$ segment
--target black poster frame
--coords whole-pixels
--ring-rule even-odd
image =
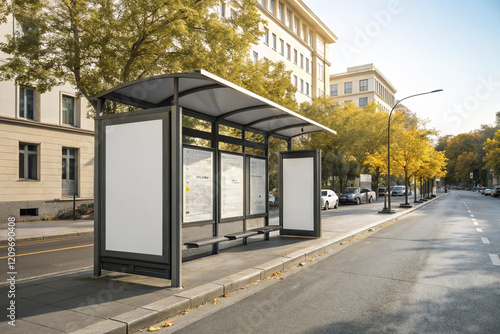
[[[280,211],[279,216],[280,225],[282,228],[280,231],[280,235],[286,235],[310,237],[321,238],[321,157],[321,150],[305,150],[301,151],[279,152],[279,193],[280,197],[279,206]],[[284,191],[283,162],[286,159],[302,159],[305,158],[313,158],[313,219],[313,230],[286,229],[284,228],[283,205],[287,199],[287,195]]]

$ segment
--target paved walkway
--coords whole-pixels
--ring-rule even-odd
[[[68,237],[82,235],[93,235],[94,220],[78,220],[74,221],[70,220],[66,220],[62,221],[47,221],[25,222],[16,222],[16,242],[55,238],[62,237]],[[7,239],[7,233],[6,224],[0,224],[0,244],[5,244]]]
[[[397,209],[397,213],[392,215],[376,214],[384,206],[381,202],[357,206],[356,214],[345,214],[348,210],[335,210],[335,214],[322,216],[322,239],[309,239],[282,237],[273,232],[269,241],[249,238],[249,244],[223,250],[220,254],[205,257],[183,263],[182,270],[183,289],[170,288],[169,280],[106,271],[101,278],[91,278],[92,270],[23,282],[16,284],[15,312],[16,316],[15,328],[9,325],[5,313],[9,304],[7,296],[10,286],[0,286],[0,307],[2,314],[0,321],[0,333],[128,333],[161,321],[185,310],[202,304],[226,293],[235,291],[246,285],[297,265],[312,257],[338,246],[341,240],[366,233],[368,229],[384,224],[436,200],[434,199],[409,209]],[[41,235],[45,238],[64,233],[89,233],[92,229],[92,223],[88,221],[58,222],[19,223],[19,237],[33,238]],[[393,208],[397,208],[398,200],[394,200]],[[0,241],[5,239],[3,228]]]

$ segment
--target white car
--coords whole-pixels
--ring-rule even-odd
[[[321,190],[321,195],[322,201],[321,206],[324,210],[328,210],[330,207],[337,208],[338,208],[339,203],[339,199],[337,195],[334,191],[330,190]]]

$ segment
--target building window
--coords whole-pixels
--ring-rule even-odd
[[[258,53],[254,51],[253,52],[253,63],[256,64],[258,63]]]
[[[294,82],[293,83],[295,87],[298,87],[298,79],[296,75],[294,75]]]
[[[298,60],[298,53],[296,49],[294,49],[294,63],[297,64]]]
[[[269,30],[266,28],[264,28],[264,37],[263,35],[264,43],[267,45],[269,45]]]
[[[284,40],[282,39],[280,39],[280,53],[283,57],[284,55]]]
[[[260,0],[260,4],[261,3],[263,7],[267,9],[267,0]]]
[[[360,80],[359,83],[360,85],[359,90],[362,91],[368,91],[368,80],[366,79],[362,80]]]
[[[352,82],[345,82],[344,85],[344,92],[345,94],[349,94],[352,93]]]
[[[302,27],[302,38],[305,42],[306,40],[306,25],[303,24]]]
[[[291,11],[287,9],[286,14],[286,26],[291,29],[292,29],[291,22],[292,22],[291,17],[292,19],[292,13]]]
[[[38,148],[36,144],[19,143],[19,178],[23,179],[38,180]]]
[[[312,47],[313,45],[313,32],[311,31],[309,31],[309,38],[308,43],[309,41],[309,46]]]
[[[75,120],[76,120],[75,113],[75,98],[70,96],[63,95],[62,98],[62,123],[64,124],[71,125],[75,126],[76,125]]]
[[[280,2],[279,1],[278,8],[278,17],[280,21],[284,22],[284,4]]]
[[[237,12],[235,10],[231,9],[230,12],[230,16],[232,20],[233,18],[233,20],[237,18]]]
[[[288,60],[291,60],[291,48],[290,44],[286,44],[286,54],[287,54],[286,56]]]
[[[19,93],[19,117],[25,118],[27,119],[34,120],[34,91],[33,89],[25,88],[21,87]]]
[[[299,21],[297,17],[294,17],[294,29],[295,35],[296,33],[299,37]]]
[[[269,5],[270,3],[269,10],[274,16],[275,12],[275,0],[270,0]]]
[[[337,84],[334,84],[330,85],[330,96],[338,96],[338,86]]]
[[[359,107],[363,108],[364,107],[368,104],[368,98],[366,97],[361,97],[363,98],[359,98]]]
[[[300,92],[304,92],[304,80],[302,79],[300,79]]]
[[[310,83],[306,82],[306,95],[310,96],[308,95],[310,95],[309,84]]]
[[[300,54],[300,65],[301,69],[304,69],[304,58],[303,54]]]
[[[319,62],[318,63],[318,71],[317,76],[318,74],[318,78],[320,81],[324,81],[324,67],[323,63]]]
[[[352,100],[346,100],[343,102],[347,104],[352,102]]]
[[[272,46],[273,50],[277,51],[276,50],[277,42],[277,38],[275,34],[273,32],[272,37]]]
[[[305,62],[306,66],[306,72],[309,73],[310,73],[309,60],[310,59],[306,58],[306,64]]]
[[[323,97],[324,95],[324,94],[323,90],[318,88],[318,95],[319,97]]]
[[[77,188],[77,178],[78,168],[77,149],[62,147],[62,191],[63,195],[67,196],[71,196],[78,193]]]
[[[225,16],[226,4],[224,3],[223,3],[217,7],[217,12],[223,19]]]

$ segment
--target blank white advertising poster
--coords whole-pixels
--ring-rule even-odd
[[[106,126],[106,139],[105,148],[106,152],[105,163],[106,167],[105,176],[105,250],[155,255],[161,256],[163,252],[162,242],[163,234],[163,151],[162,120],[153,120]]]
[[[261,214],[266,213],[266,190],[267,189],[266,182],[266,161],[262,159],[250,158],[250,215]]]
[[[221,169],[220,173],[221,183],[221,219],[243,216],[243,204],[244,182],[244,160],[243,156],[231,154],[221,153]]]
[[[283,206],[283,229],[287,229],[313,231],[314,229],[314,160],[311,156],[307,158],[293,158],[283,159],[283,194],[281,194],[283,199],[282,208]]]

